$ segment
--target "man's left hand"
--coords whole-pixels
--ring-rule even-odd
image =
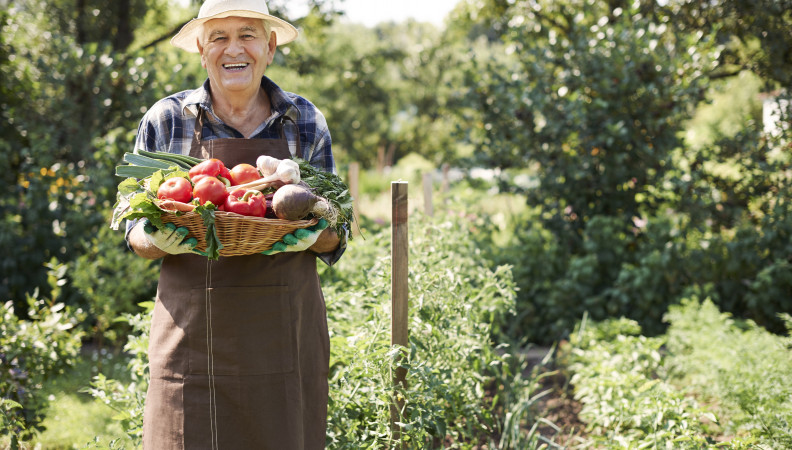
[[[323,230],[328,227],[328,223],[326,219],[320,219],[318,223],[310,227],[298,229],[291,233],[284,236],[281,241],[276,242],[271,249],[261,252],[265,255],[271,255],[283,252],[298,252],[307,250],[316,242]]]

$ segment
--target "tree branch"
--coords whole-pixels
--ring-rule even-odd
[[[188,20],[179,24],[171,30],[157,38],[145,45],[140,48],[140,50],[145,50],[153,47],[165,40],[170,38],[174,35],[185,25],[190,21]]]

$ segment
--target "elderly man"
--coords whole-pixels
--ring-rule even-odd
[[[152,259],[163,258],[151,331],[149,353],[151,378],[144,414],[143,448],[155,450],[176,448],[283,449],[323,448],[325,441],[328,385],[329,343],[324,301],[316,268],[316,256],[332,265],[344,251],[346,238],[328,229],[315,229],[301,242],[278,253],[225,257],[215,262],[195,253],[184,237],[184,230],[157,230],[145,223],[128,225],[128,244],[140,256]],[[244,162],[253,164],[260,154],[278,158],[301,157],[322,170],[335,171],[330,135],[324,117],[314,105],[302,97],[282,90],[264,74],[278,47],[297,38],[297,30],[286,22],[270,15],[264,0],[207,0],[198,14],[170,42],[183,50],[199,53],[208,78],[200,88],[175,94],[157,102],[141,120],[135,148],[222,159],[228,167]]]

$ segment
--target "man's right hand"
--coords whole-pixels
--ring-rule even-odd
[[[176,255],[176,254],[195,253],[194,249],[197,244],[197,239],[193,238],[186,238],[189,232],[188,228],[182,227],[177,227],[172,223],[165,224],[165,229],[161,230],[156,228],[150,221],[146,219],[143,226],[145,232],[145,236],[150,243],[166,253]]]

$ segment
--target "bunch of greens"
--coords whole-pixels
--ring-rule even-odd
[[[294,158],[300,168],[300,175],[301,181],[305,183],[314,190],[316,194],[326,199],[338,213],[338,220],[334,228],[339,234],[343,234],[344,226],[349,226],[354,222],[353,199],[346,184],[341,179],[338,175],[318,169],[311,165],[306,161],[298,158]]]

